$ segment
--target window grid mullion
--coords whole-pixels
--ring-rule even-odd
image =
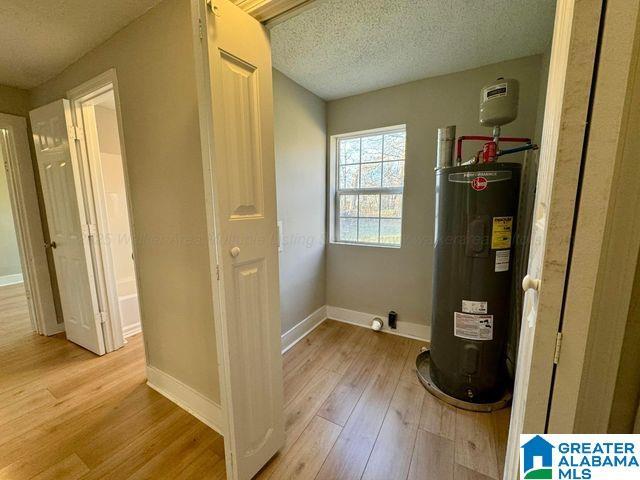
[[[362,163],[362,137],[358,137],[359,145],[359,153],[358,174],[358,190],[361,190]],[[357,211],[356,228],[356,242],[360,241],[359,233],[360,227],[360,208],[361,204],[360,200],[360,196],[358,193],[357,199],[358,207]]]
[[[340,207],[340,195],[336,191],[336,196],[334,200],[334,202],[336,202],[338,214],[336,215],[335,224],[334,226],[336,230],[337,236],[337,238],[341,240],[340,224],[340,220],[342,217],[342,213]]]
[[[357,218],[370,219],[376,219],[379,217],[365,217],[367,216],[361,217],[355,217],[345,216],[341,216],[338,218],[345,219],[353,219]],[[381,219],[390,220],[401,220],[401,217],[381,217]]]
[[[380,243],[381,239],[381,211],[382,207],[381,200],[382,193],[378,194],[379,200],[378,219],[378,243]],[[381,180],[381,185],[382,183],[382,178]],[[383,143],[384,145],[384,141],[383,139]]]
[[[381,161],[382,165],[384,162],[385,142],[386,135],[383,134],[382,137],[382,146],[381,157]],[[382,170],[383,173],[384,171],[384,165],[381,166]],[[382,175],[381,176],[381,187],[383,182]]]
[[[383,177],[385,161],[384,156],[385,143],[386,135],[399,132],[405,132],[405,130],[398,130],[396,131],[382,132],[381,153],[381,161],[373,163],[380,163],[381,173],[380,185],[376,188],[362,188],[362,172],[363,144],[362,140],[367,134],[350,137],[341,137],[337,143],[337,153],[336,186],[337,184],[335,202],[336,202],[338,214],[336,217],[336,231],[340,240],[342,240],[342,234],[340,230],[340,219],[354,219],[356,224],[356,230],[355,243],[374,245],[398,245],[394,243],[381,242],[381,222],[383,218],[381,213],[382,207],[382,195],[403,195],[404,191],[404,184],[400,187],[383,187],[384,180]],[[358,171],[357,188],[350,188],[340,189],[341,167],[344,166],[340,164],[341,153],[343,148],[342,141],[349,138],[353,139],[357,138],[359,143]],[[377,242],[367,242],[359,240],[360,228],[360,219],[377,219]],[[363,195],[378,195],[378,210],[377,217],[365,217],[361,216],[361,206],[360,197]],[[340,199],[342,195],[351,195],[355,196],[356,203],[356,217],[347,217],[343,216],[340,204]],[[400,217],[384,217],[385,219],[402,220],[402,213]],[[391,160],[389,161],[401,162],[405,163],[406,157],[401,160]]]
[[[362,139],[360,136],[359,141],[359,150],[358,177],[358,189],[362,188],[361,185],[362,165]]]
[[[371,195],[380,194],[403,194],[403,187],[387,187],[383,188],[376,188],[340,189],[336,189],[337,193],[341,195],[348,195],[367,194]]]
[[[342,140],[337,141],[337,153],[338,157],[337,158],[338,167],[336,170],[336,183],[337,187],[336,192],[337,202],[336,204],[338,208],[338,214],[336,220],[336,229],[338,233],[338,238],[342,241],[342,234],[340,228],[340,194],[339,196],[340,188],[340,175],[342,167],[340,163],[341,153],[343,147],[342,144]]]

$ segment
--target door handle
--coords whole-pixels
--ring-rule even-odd
[[[45,242],[45,248],[57,249],[57,245],[55,241],[53,241],[49,243]]]
[[[522,287],[523,291],[533,290],[538,291],[539,291],[540,285],[541,283],[540,279],[538,279],[534,278],[527,274],[523,279],[522,282]]]
[[[236,246],[230,249],[230,255],[235,258],[236,257],[240,254],[240,248]]]

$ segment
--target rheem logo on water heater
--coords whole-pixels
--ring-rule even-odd
[[[482,191],[486,189],[488,184],[487,178],[483,177],[475,177],[471,182],[471,186],[474,190],[478,191]]]

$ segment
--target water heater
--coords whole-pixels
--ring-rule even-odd
[[[481,88],[480,107],[480,125],[493,128],[492,135],[463,135],[455,138],[456,126],[439,128],[436,161],[436,185],[435,240],[431,320],[431,344],[429,349],[421,353],[416,360],[417,374],[424,386],[434,395],[451,404],[468,410],[489,411],[504,407],[510,402],[510,382],[506,368],[506,345],[511,319],[510,309],[521,168],[519,163],[498,161],[511,154],[538,148],[527,137],[504,137],[500,135],[501,126],[514,121],[517,115],[519,89],[517,80],[500,78]],[[462,150],[464,141],[484,141],[483,147],[465,160]],[[505,149],[501,148],[502,143],[516,143],[521,145]]]
[[[508,387],[504,359],[505,345],[510,315],[510,302],[515,224],[518,208],[520,165],[516,163],[491,163],[439,169],[436,173],[436,218],[432,305],[431,346],[431,378],[440,389],[448,395],[467,402],[491,403],[501,399]]]

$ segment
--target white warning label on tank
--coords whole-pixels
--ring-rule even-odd
[[[479,314],[487,314],[487,302],[479,301],[462,300],[462,312],[466,313]]]
[[[454,312],[454,334],[456,337],[474,340],[487,341],[493,339],[493,315],[480,315],[457,312]]]
[[[509,270],[510,258],[510,250],[502,250],[496,251],[495,266],[495,272],[504,272]]]

